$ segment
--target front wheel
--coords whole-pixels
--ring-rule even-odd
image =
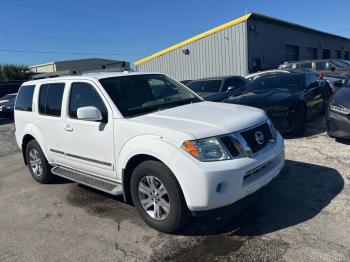
[[[135,168],[131,178],[130,189],[133,202],[139,214],[146,223],[157,230],[162,232],[169,233],[176,231],[182,227],[189,217],[188,212],[181,189],[176,179],[172,173],[163,163],[156,161],[145,161]]]

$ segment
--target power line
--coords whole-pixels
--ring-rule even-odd
[[[69,37],[65,36],[60,36],[48,35],[29,33],[21,32],[17,32],[4,30],[0,30],[0,33],[16,35],[22,35],[26,36],[43,38],[56,39],[70,40],[74,41],[87,42],[92,42],[105,44],[122,45],[126,45],[145,46],[150,46],[148,45],[143,44],[128,42],[122,42],[106,41],[102,40],[86,39]],[[162,46],[160,45],[153,45],[155,46]],[[152,47],[153,44],[151,44]]]
[[[0,52],[19,53],[24,53],[43,54],[59,54],[78,55],[99,55],[118,56],[132,56],[143,55],[145,56],[150,54],[138,53],[105,53],[85,52],[77,52],[57,51],[47,51],[27,50],[22,50],[4,49],[0,49]]]
[[[5,0],[1,0],[0,2],[5,2],[9,4],[38,10],[43,11],[49,11],[62,14],[67,14],[73,16],[91,20],[92,19],[99,21],[106,22],[119,23],[125,24],[131,26],[146,26],[149,28],[160,28],[168,30],[171,29],[175,29],[173,26],[173,28],[158,24],[154,24],[146,23],[143,21],[136,21],[118,18],[101,16],[97,16],[94,14],[85,12],[81,12],[64,8],[60,8],[53,6],[40,3],[35,3],[26,1],[18,0],[10,0],[12,1]],[[175,28],[178,29],[180,28]]]

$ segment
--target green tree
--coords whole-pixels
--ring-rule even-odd
[[[29,80],[32,74],[29,69],[28,66],[24,65],[6,64],[4,65],[0,65],[0,81],[22,80]]]

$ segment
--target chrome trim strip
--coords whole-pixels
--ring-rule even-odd
[[[63,152],[63,151],[58,150],[54,149],[50,149],[51,152],[55,153],[60,154],[74,158],[86,161],[103,165],[111,167],[112,165],[112,163],[110,163],[102,161],[89,158],[72,154]]]
[[[61,151],[54,149],[50,149],[51,152],[64,155],[66,154],[62,151]]]
[[[112,164],[110,163],[97,160],[89,158],[76,155],[68,153],[66,153],[66,157],[67,156],[78,159],[86,161],[95,163],[107,166],[112,166]]]

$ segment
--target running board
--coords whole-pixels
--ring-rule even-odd
[[[123,193],[123,189],[121,184],[114,182],[101,178],[91,175],[87,174],[83,172],[60,166],[56,166],[51,169],[51,172],[56,175],[76,182],[102,191],[113,195],[122,195]]]

